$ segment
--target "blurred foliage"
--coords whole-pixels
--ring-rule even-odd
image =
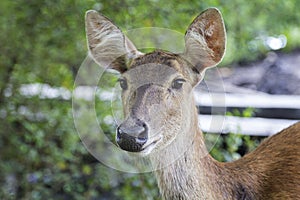
[[[13,1],[4,0],[0,2],[0,158],[0,199],[143,199],[160,199],[153,174],[130,174],[122,173],[106,167],[101,164],[87,152],[80,140],[74,127],[71,100],[60,95],[55,98],[43,98],[39,95],[24,95],[21,91],[21,87],[25,84],[33,84],[38,83],[47,84],[52,87],[61,87],[72,90],[75,77],[78,69],[87,53],[84,28],[84,12],[89,9],[96,9],[112,19],[122,30],[144,27],[162,27],[172,29],[184,33],[188,25],[197,14],[208,7],[214,6],[220,9],[225,19],[228,36],[227,53],[223,64],[252,60],[264,56],[269,50],[265,43],[264,37],[284,35],[287,39],[287,46],[283,50],[289,51],[300,46],[300,13],[297,6],[298,0],[277,1],[265,0],[257,0],[249,2],[236,0],[178,1],[161,1],[157,0],[145,1],[124,0],[120,1],[113,0],[107,1],[81,0],[47,1],[33,0],[27,1],[17,0]],[[257,142],[250,136],[230,136],[219,139],[211,153],[220,160],[228,161],[238,157],[240,146],[244,145],[247,151],[253,149]],[[107,105],[97,104],[98,115],[104,118],[112,114],[106,109]],[[100,121],[107,133],[111,133],[113,128],[104,120]]]
[[[214,145],[210,152],[210,153],[215,159],[219,161],[228,162],[236,160],[255,149],[265,137],[261,136],[256,136],[244,135],[241,133],[234,134],[232,133],[225,135],[207,134],[206,132],[205,137],[207,143],[213,143]],[[251,108],[248,108],[242,111],[235,109],[231,112],[227,112],[225,116],[234,116],[245,117],[245,118],[254,116],[255,109]]]

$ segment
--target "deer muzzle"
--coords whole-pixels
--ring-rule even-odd
[[[120,148],[127,151],[132,152],[139,152],[143,150],[143,145],[147,142],[148,138],[148,128],[146,124],[146,123],[139,121],[140,122],[134,124],[130,126],[126,126],[126,124],[122,124],[117,128],[116,132],[116,141]]]

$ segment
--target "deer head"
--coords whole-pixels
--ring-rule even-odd
[[[119,80],[122,91],[122,98],[125,120],[117,127],[116,139],[117,143],[121,149],[146,155],[154,151],[165,148],[175,140],[180,133],[194,133],[197,128],[197,114],[193,99],[192,89],[202,80],[205,70],[216,65],[222,60],[225,49],[226,38],[223,20],[219,11],[213,7],[205,11],[195,18],[187,30],[185,37],[185,51],[180,54],[176,54],[160,50],[145,54],[139,52],[133,44],[112,21],[95,11],[88,11],[86,14],[86,31],[87,35],[89,52],[94,61],[103,67],[115,69],[121,73],[121,77]]]

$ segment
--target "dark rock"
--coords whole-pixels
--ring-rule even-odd
[[[229,75],[223,77],[224,79],[225,85],[232,85],[247,89],[273,94],[296,95],[300,95],[300,52],[298,51],[288,54],[277,54],[273,52],[270,53],[265,60],[255,62],[249,65],[243,66],[238,66],[234,67]]]

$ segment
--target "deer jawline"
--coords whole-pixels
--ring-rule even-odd
[[[149,155],[152,151],[157,145],[157,144],[161,142],[163,137],[161,136],[163,135],[159,135],[159,136],[152,139],[152,141],[146,143],[142,149],[143,150],[138,153],[142,155],[142,156],[146,156]]]

